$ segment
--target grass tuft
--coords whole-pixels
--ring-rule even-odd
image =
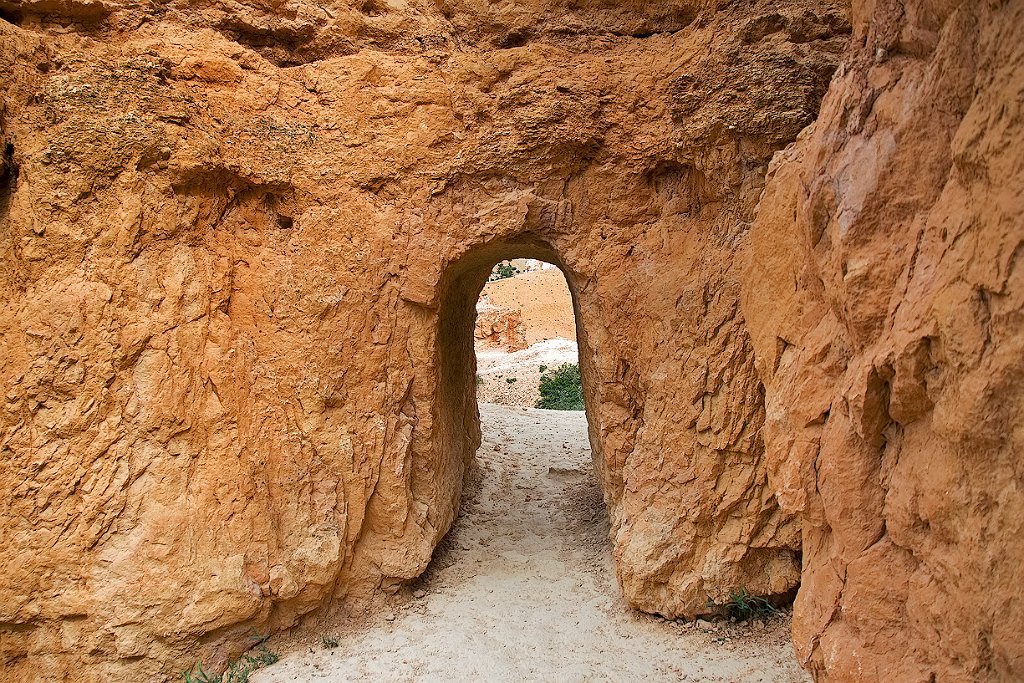
[[[256,649],[249,652],[231,663],[223,674],[208,672],[203,669],[202,664],[198,663],[188,670],[182,672],[183,683],[248,683],[250,675],[259,669],[279,661],[279,656],[262,645]]]
[[[710,608],[724,612],[726,616],[734,618],[738,621],[757,620],[767,620],[779,611],[769,600],[763,597],[750,595],[742,586],[739,590],[731,591],[729,598],[726,602],[720,605],[709,599],[707,604]]]

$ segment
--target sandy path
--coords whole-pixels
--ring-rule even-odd
[[[279,663],[253,676],[254,683],[294,681],[632,681],[642,680],[737,681],[809,681],[794,661],[785,619],[764,630],[730,625],[695,627],[632,613],[619,596],[612,569],[603,504],[592,474],[584,414],[480,405],[485,438],[477,457],[479,468],[465,494],[459,520],[436,553],[428,573],[413,587],[420,596],[358,629],[338,627],[340,646],[330,649],[307,645],[306,651],[283,656]]]

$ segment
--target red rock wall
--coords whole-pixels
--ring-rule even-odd
[[[1024,553],[1024,274],[1020,256],[1024,249],[1024,2],[854,2],[854,36],[814,126],[774,161],[750,238],[750,262],[744,282],[744,308],[766,392],[765,453],[782,508],[801,517],[803,527],[803,575],[794,618],[794,639],[801,662],[823,681],[1007,681],[1024,679],[1024,597],[1020,584]]]
[[[642,609],[671,615],[695,613],[738,586],[763,594],[786,593],[799,579],[799,524],[780,509],[768,484],[762,445],[763,400],[749,336],[739,309],[741,248],[771,156],[812,120],[847,37],[848,17],[832,2],[672,3],[380,3],[317,5],[137,4],[73,1],[0,3],[0,135],[11,147],[0,195],[0,378],[5,386],[0,426],[0,528],[8,551],[0,557],[0,665],[9,679],[158,679],[198,660],[220,663],[246,645],[251,631],[284,628],[312,610],[355,610],[422,572],[457,511],[463,473],[479,438],[472,387],[473,303],[489,267],[499,258],[538,255],[565,268],[578,308],[591,435],[610,513],[616,564],[625,598]]]

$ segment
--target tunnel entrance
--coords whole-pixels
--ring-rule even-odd
[[[435,424],[442,439],[437,452],[446,458],[458,490],[453,496],[455,522],[437,547],[425,573],[409,585],[413,609],[352,645],[351,671],[370,671],[378,659],[396,667],[395,658],[384,654],[400,648],[411,677],[452,677],[462,680],[509,678],[532,680],[556,676],[577,679],[667,679],[684,672],[700,678],[706,666],[728,672],[765,670],[764,657],[772,657],[771,670],[782,672],[778,680],[793,680],[797,666],[784,645],[747,652],[712,652],[694,660],[692,643],[680,638],[681,624],[635,612],[620,591],[613,562],[605,500],[594,469],[601,435],[594,427],[596,353],[589,347],[578,297],[585,282],[539,241],[478,248],[450,266],[442,279],[436,359],[439,369]],[[577,410],[536,409],[541,376],[578,360]],[[567,291],[544,298],[548,311],[528,312],[527,301],[563,277]],[[532,263],[517,262],[519,258],[548,262],[554,270]]]
[[[592,488],[599,513],[585,511],[586,520],[606,518],[593,460],[599,457],[599,435],[589,416],[595,398],[590,390],[591,357],[579,308],[578,287],[583,279],[563,263],[556,252],[541,238],[523,234],[511,242],[498,242],[476,247],[450,266],[441,281],[438,338],[439,391],[437,428],[440,450],[454,467],[467,473],[465,481],[479,483],[489,462],[502,470],[507,464],[495,464],[496,453],[525,458],[542,476],[576,480],[580,475]],[[550,408],[567,407],[573,410],[537,409],[542,381],[557,400],[545,404]],[[529,493],[530,482],[505,482],[522,488],[522,503],[537,503],[536,496]],[[607,522],[599,542],[607,550]],[[459,510],[462,491],[452,503]],[[481,433],[481,416],[487,428]],[[575,462],[584,454],[585,462]]]
[[[445,460],[448,479],[453,485],[453,510],[458,509],[462,485],[460,474],[471,470],[475,455],[481,444],[480,413],[477,403],[478,383],[483,382],[482,393],[494,397],[500,387],[505,395],[521,392],[520,379],[501,371],[478,373],[476,349],[477,331],[477,306],[480,296],[499,263],[510,264],[518,259],[548,264],[552,269],[538,268],[539,272],[560,273],[564,276],[572,313],[572,336],[581,351],[577,357],[583,397],[583,417],[591,444],[596,444],[598,435],[586,420],[587,408],[594,400],[588,389],[592,354],[587,351],[587,337],[579,315],[578,275],[567,268],[554,250],[542,239],[529,235],[520,235],[514,242],[502,241],[475,247],[449,266],[441,278],[437,338],[438,395],[435,443]],[[490,328],[495,341],[506,349],[524,344],[528,340],[508,339],[509,334],[516,335],[515,326],[496,321],[498,329],[495,336],[495,324]],[[540,366],[550,364],[539,360],[535,371],[530,378],[539,382]]]
[[[451,630],[466,641],[464,650],[454,657],[474,668],[489,660],[492,671],[515,672],[532,679],[531,671],[559,671],[572,664],[592,673],[609,667],[603,649],[587,642],[599,625],[606,629],[610,610],[623,617],[609,628],[631,628],[632,620],[616,586],[608,534],[609,524],[592,457],[584,384],[587,380],[586,354],[577,350],[586,344],[579,315],[574,276],[544,244],[530,241],[486,247],[463,258],[443,284],[438,341],[441,388],[439,408],[448,453],[458,453],[467,469],[454,526],[437,548],[431,566],[415,586],[425,594],[445,593],[443,611],[459,612]],[[553,395],[567,410],[539,408],[542,386],[557,385]],[[441,653],[452,646],[451,639],[429,635]],[[628,667],[645,665],[630,655]],[[483,667],[470,677],[490,677]]]
[[[481,444],[480,415],[477,399],[511,408],[532,410],[538,402],[541,379],[568,385],[574,384],[557,374],[564,364],[568,375],[575,375],[575,416],[585,428],[580,445],[588,449],[598,436],[587,421],[588,387],[591,353],[587,353],[587,338],[579,316],[578,275],[568,270],[557,254],[544,240],[526,234],[511,242],[499,242],[477,247],[451,265],[442,279],[437,338],[439,377],[437,435],[441,453],[447,454],[453,470],[471,470],[474,456]]]

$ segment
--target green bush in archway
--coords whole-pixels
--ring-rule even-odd
[[[535,403],[536,408],[556,410],[584,410],[583,392],[579,367],[578,363],[568,363],[549,371],[544,371],[541,376],[539,385],[540,399]]]

